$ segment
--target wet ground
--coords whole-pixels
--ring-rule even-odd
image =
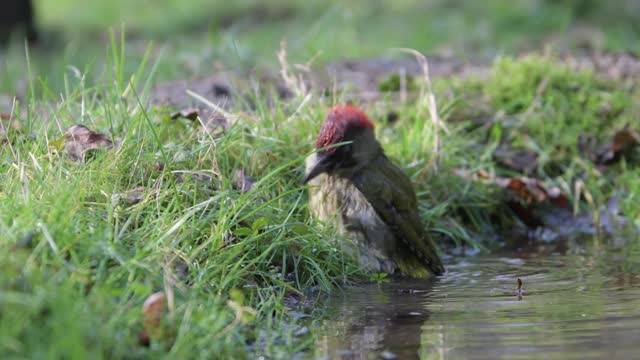
[[[394,280],[384,284],[373,284],[349,288],[331,297],[325,304],[320,336],[317,340],[312,358],[341,359],[504,359],[636,359],[640,358],[640,252],[627,246],[611,249],[606,241],[595,240],[586,245],[577,241],[561,241],[524,250],[504,251],[491,255],[451,258],[446,275],[433,281]],[[524,293],[520,300],[517,294],[517,278],[522,278]]]

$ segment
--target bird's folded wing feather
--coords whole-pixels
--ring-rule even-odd
[[[429,269],[433,273],[437,275],[444,273],[444,268],[438,255],[435,246],[426,231],[418,213],[416,196],[410,180],[404,172],[385,157],[382,156],[362,170],[354,177],[354,184],[367,199],[377,213],[399,239],[412,250]]]

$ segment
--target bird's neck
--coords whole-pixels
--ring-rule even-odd
[[[352,178],[357,173],[368,166],[369,166],[378,159],[385,156],[384,152],[377,140],[373,139],[374,143],[370,143],[368,148],[355,149],[352,155],[353,161],[353,165],[351,166],[341,168],[336,171],[336,175],[347,178]]]
[[[382,147],[375,137],[373,129],[367,129],[355,137],[353,144],[353,149],[352,156],[357,168],[358,167],[364,167],[384,154]]]

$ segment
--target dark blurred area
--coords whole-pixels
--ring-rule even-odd
[[[37,41],[37,34],[34,17],[34,8],[31,0],[3,0],[0,4],[0,44],[5,44],[13,37],[24,37],[31,42]]]

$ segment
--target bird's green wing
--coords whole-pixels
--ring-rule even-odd
[[[410,180],[406,174],[383,155],[366,167],[357,172],[353,178],[354,184],[367,199],[380,217],[391,229],[395,236],[407,246],[433,274],[440,275],[445,271],[436,249],[419,216],[418,212],[416,195]]]

